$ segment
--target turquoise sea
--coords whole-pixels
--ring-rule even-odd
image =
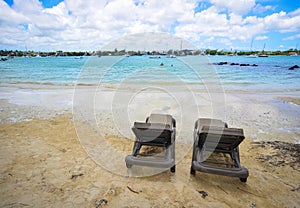
[[[219,56],[197,57],[192,56],[173,58],[168,58],[164,56],[155,57],[143,56],[133,56],[129,57],[113,57],[117,62],[112,62],[111,66],[105,68],[107,60],[112,57],[83,57],[79,59],[72,57],[44,57],[22,58],[16,58],[0,62],[0,84],[20,84],[24,83],[28,84],[63,85],[74,85],[75,83],[86,84],[96,84],[100,82],[114,83],[132,79],[132,81],[165,81],[172,82],[173,76],[185,83],[199,84],[213,73],[223,86],[225,90],[271,90],[296,91],[300,90],[300,69],[288,70],[291,66],[297,65],[300,66],[300,56],[275,56],[251,58],[240,56]],[[249,64],[249,66],[229,65],[232,63]],[[220,65],[216,65],[220,62],[228,62],[228,64]],[[200,66],[196,70],[192,66]],[[205,73],[196,73],[200,71]],[[258,66],[251,66],[254,64]],[[204,59],[208,60],[203,62]]]

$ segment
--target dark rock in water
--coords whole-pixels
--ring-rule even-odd
[[[215,65],[225,65],[229,63],[227,62],[220,62],[216,63],[212,63]]]
[[[7,61],[9,59],[5,58],[1,58],[0,60],[3,61]]]
[[[242,66],[255,66],[255,67],[259,65],[255,64],[251,64],[253,65],[247,64],[243,64],[235,63],[221,62],[216,62],[218,63],[213,63],[213,65],[225,65],[229,64],[231,66],[239,65]]]
[[[295,65],[291,67],[290,66],[289,70],[293,70],[297,68],[299,68],[299,66],[297,65]]]

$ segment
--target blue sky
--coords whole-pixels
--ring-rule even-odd
[[[0,49],[14,49],[23,50],[27,48],[31,50],[97,50],[112,41],[129,34],[148,32],[158,32],[169,33],[189,41],[199,48],[209,48],[221,50],[250,50],[253,39],[252,50],[262,50],[265,43],[265,50],[286,50],[290,48],[300,47],[300,0],[194,0],[115,0],[111,1],[97,0],[41,0],[0,0],[0,24],[1,28]]]

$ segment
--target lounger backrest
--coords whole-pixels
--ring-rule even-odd
[[[147,122],[148,123],[153,123],[151,124],[155,123],[166,124],[172,127],[172,126],[175,127],[176,123],[174,118],[171,117],[173,116],[166,114],[152,114],[148,117]]]
[[[133,127],[132,128],[133,131],[138,141],[143,142],[147,142],[166,143],[170,143],[171,141],[171,135],[173,131],[170,125],[157,123],[145,123],[135,122]]]
[[[201,118],[197,120],[196,123],[196,128],[200,130],[201,130],[202,126],[212,126],[223,127],[227,127],[227,124],[221,120],[217,119],[203,118]]]
[[[211,126],[203,126],[200,132],[199,137],[199,145],[201,146],[205,145],[205,148],[209,150],[221,150],[230,150],[229,151],[238,147],[238,146],[244,139],[243,129],[231,128],[226,128]]]

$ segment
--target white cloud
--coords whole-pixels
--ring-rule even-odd
[[[287,37],[282,40],[293,40],[300,39],[300,32],[299,34]]]
[[[254,8],[253,6],[253,9],[252,9],[254,13],[259,14],[263,13],[269,10],[275,10],[276,8],[276,6],[274,6],[268,5],[264,6],[260,4],[256,4]]]
[[[296,9],[296,10],[289,13],[290,16],[296,16],[300,15],[300,8]]]
[[[243,21],[243,19],[241,15],[233,14],[235,13],[231,13],[229,14],[230,18],[229,20],[231,25],[240,25]]]
[[[299,31],[300,29],[300,15],[288,14],[286,12],[280,11],[282,12],[272,14],[265,17],[264,20],[265,29],[268,31],[276,30],[282,32],[292,32]]]
[[[206,39],[205,42],[209,43],[214,41],[216,39],[214,37],[210,37]]]
[[[36,0],[14,0],[14,2],[12,8],[16,11],[22,13],[35,13],[41,10],[42,8],[42,3],[40,1]]]
[[[30,20],[25,16],[23,14],[19,13],[13,9],[8,6],[4,1],[0,1],[0,23],[3,24],[3,22],[7,24],[19,24],[25,22]]]
[[[254,39],[257,40],[267,40],[268,38],[268,36],[258,36]]]
[[[212,6],[208,7],[203,7],[201,12],[195,13],[194,10],[201,1],[179,0],[114,0],[110,1],[80,0],[66,0],[51,8],[43,8],[41,3],[37,0],[15,0],[13,6],[9,7],[4,1],[0,1],[0,24],[1,28],[0,47],[10,47],[14,48],[27,46],[29,49],[46,50],[60,49],[65,50],[96,50],[110,41],[127,34],[143,32],[169,32],[174,29],[176,35],[185,39],[197,42],[201,40],[218,40],[222,44],[230,46],[232,42],[238,40],[248,42],[255,36],[259,39],[264,39],[266,36],[261,35],[273,31],[285,33],[286,32],[296,32],[300,31],[300,8],[290,13],[283,12],[275,13],[264,17],[250,16],[246,16],[247,12],[258,10],[263,11],[273,9],[269,6],[255,5],[255,0],[242,0],[238,1],[218,0],[210,0]],[[295,35],[285,38],[285,40],[292,40],[300,37]]]
[[[211,0],[211,4],[212,3],[220,10],[222,10],[227,9],[227,10],[236,14],[245,14],[249,12],[255,5],[255,0]]]
[[[232,12],[227,16],[224,14],[219,12],[218,7],[213,6],[208,9],[196,14],[193,19],[189,24],[179,25],[176,29],[176,34],[185,38],[193,37],[192,41],[193,40],[203,36],[210,37],[215,37],[226,38],[232,41],[237,40],[248,42],[254,37],[257,36],[256,40],[265,40],[269,37],[260,35],[266,33],[275,31],[283,33],[286,32],[293,32],[300,31],[300,9],[293,12],[289,13],[284,12],[274,13],[265,17],[248,16],[244,17],[238,14]],[[289,39],[295,38],[294,36]]]
[[[175,30],[178,35],[185,38],[196,37],[195,40],[196,40],[203,36],[210,37],[210,36],[217,37],[227,38],[231,40],[242,40],[244,41],[251,40],[252,37],[258,34],[263,31],[264,26],[259,18],[249,18],[243,19],[241,15],[238,15],[234,13],[230,13],[228,18],[226,14],[220,13],[216,7],[213,6],[203,11],[196,14],[191,22],[187,24],[180,24]]]
[[[232,46],[232,44],[231,40],[230,40],[226,38],[223,38],[218,41],[218,42],[223,44],[224,45],[228,46]]]
[[[184,41],[180,38],[171,35],[167,33],[137,33],[139,34],[134,34],[126,36],[120,39],[113,41],[107,45],[102,49],[107,50],[114,50],[115,48],[119,49],[134,50],[147,50],[152,51],[154,50],[165,51],[169,49],[179,50],[182,44],[183,49],[184,48],[193,49],[197,49],[187,41]]]

